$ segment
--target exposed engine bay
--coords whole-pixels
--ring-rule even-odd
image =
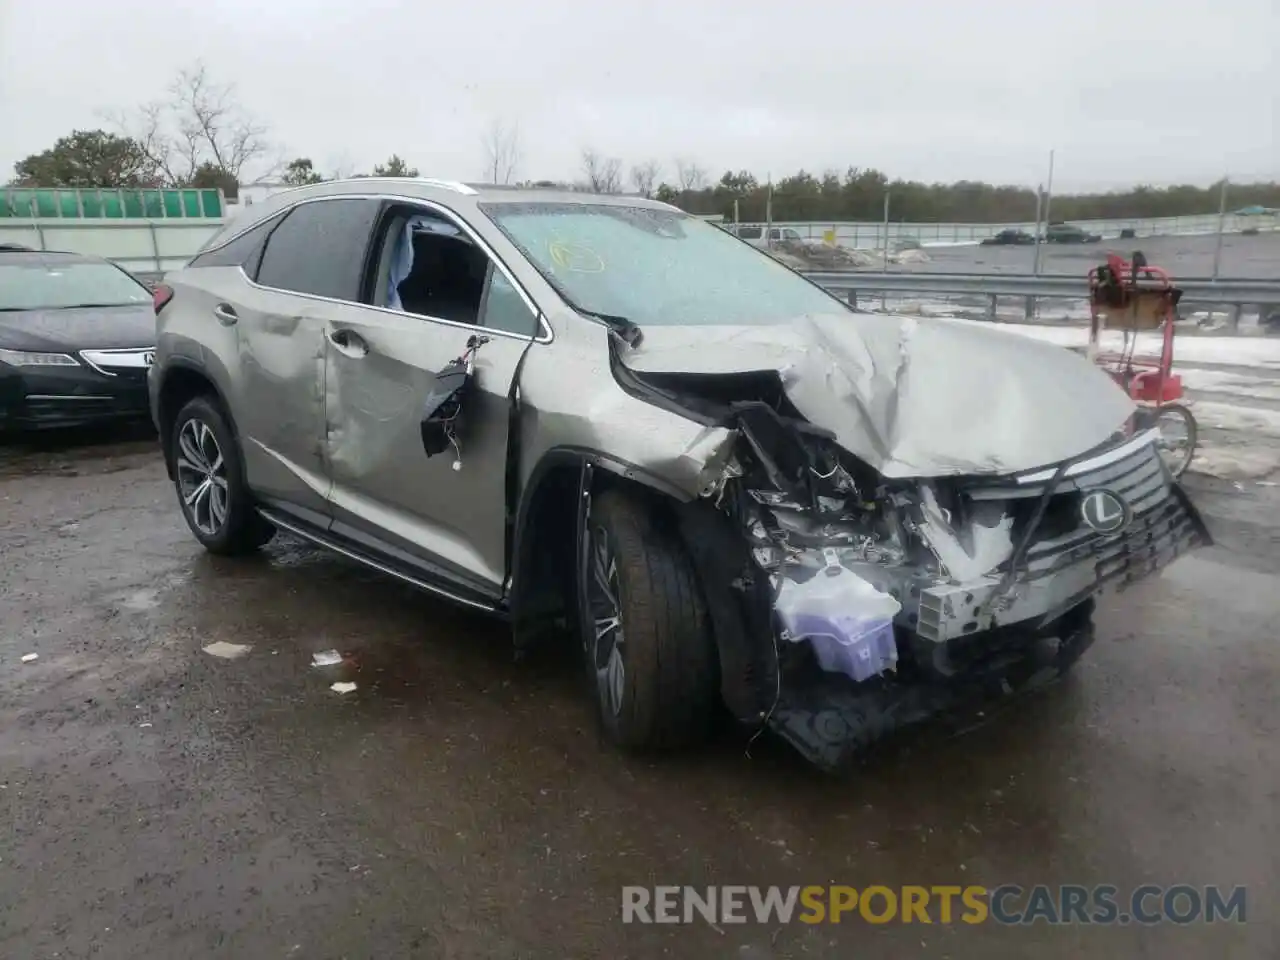
[[[927,718],[977,691],[1004,695],[1057,676],[1092,642],[1092,596],[1106,585],[1125,586],[1209,537],[1199,517],[1164,468],[1150,437],[1118,436],[1103,448],[1046,471],[1003,477],[886,479],[837,444],[834,433],[806,421],[791,404],[776,371],[728,374],[636,374],[637,380],[666,401],[732,430],[733,453],[681,516],[684,538],[700,570],[720,648],[723,698],[743,724],[771,726],[820,766],[840,766],[856,751],[907,722]],[[1112,532],[1091,527],[1081,506],[1096,486],[1121,499],[1126,523]]]

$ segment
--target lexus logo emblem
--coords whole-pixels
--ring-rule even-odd
[[[1086,526],[1098,533],[1106,535],[1118,534],[1126,528],[1132,520],[1132,510],[1126,501],[1117,494],[1108,489],[1095,489],[1085,493],[1080,506],[1081,518]]]

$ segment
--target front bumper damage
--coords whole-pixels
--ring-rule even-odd
[[[1150,435],[1122,439],[1054,468],[1012,475],[888,482],[847,455],[823,431],[779,415],[765,404],[740,403],[726,421],[735,431],[736,454],[700,500],[681,507],[682,535],[699,569],[720,651],[723,701],[743,725],[770,728],[820,768],[839,770],[876,742],[907,726],[975,702],[1008,697],[1038,688],[1060,676],[1093,642],[1092,612],[1097,595],[1131,586],[1211,538],[1196,509],[1165,468]],[[802,584],[830,573],[854,574],[863,588],[890,605],[893,654],[865,675],[825,670],[808,638],[792,636],[778,601],[788,583]],[[1099,488],[1121,496],[1129,511],[1124,529],[1103,535],[1087,525],[1081,506],[1084,498]]]

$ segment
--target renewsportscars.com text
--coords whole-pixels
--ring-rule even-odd
[[[860,888],[844,885],[773,887],[745,886],[627,886],[622,889],[622,922],[676,924],[702,921],[716,925],[754,922],[762,924],[862,922],[872,924],[996,923],[1008,925],[1127,924],[1246,922],[1246,887],[1142,885],[1124,893],[1115,885],[1038,885],[1026,888],[1012,884],[989,887],[974,885],[890,886],[872,885]]]

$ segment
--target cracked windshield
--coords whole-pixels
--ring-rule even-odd
[[[1280,728],[1280,161],[1274,0],[856,5],[482,0],[447,9],[387,0],[75,4],[0,3],[0,846],[0,958],[142,960],[433,958],[703,960],[1275,958]]]

